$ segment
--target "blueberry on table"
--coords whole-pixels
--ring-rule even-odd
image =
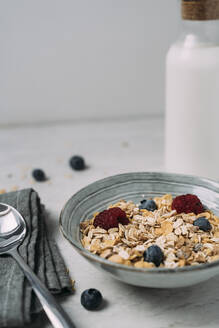
[[[81,170],[85,169],[85,162],[83,158],[84,157],[78,156],[73,156],[72,158],[71,156],[69,163],[72,169],[77,170]]]
[[[194,221],[193,224],[194,226],[198,226],[200,230],[202,230],[206,232],[211,230],[212,228],[212,227],[210,223],[206,217],[200,217]]]
[[[140,205],[139,208],[140,209],[145,209],[149,211],[153,211],[152,212],[156,210],[157,208],[157,206],[154,200],[148,199],[150,200],[143,199],[145,200],[142,200]]]
[[[103,299],[101,293],[96,289],[92,288],[84,291],[81,295],[81,304],[88,310],[95,310],[99,308],[101,304]]]
[[[164,256],[163,252],[160,247],[156,245],[151,245],[153,246],[148,247],[148,249],[143,253],[144,261],[149,262],[155,263],[154,264],[158,267],[162,262],[163,264]]]
[[[43,170],[41,169],[35,169],[32,171],[32,175],[35,180],[39,182],[42,182],[47,180],[47,178]]]

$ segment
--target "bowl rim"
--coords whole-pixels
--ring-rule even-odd
[[[176,176],[180,178],[195,178],[206,183],[206,182],[214,185],[214,188],[217,187],[219,193],[219,182],[215,180],[199,176],[167,172],[159,171],[141,171],[137,172],[133,171],[134,172],[130,172],[112,175],[101,179],[96,180],[82,188],[72,195],[66,202],[62,208],[59,218],[59,227],[61,232],[63,236],[78,252],[89,260],[114,268],[137,273],[154,273],[152,274],[161,273],[167,274],[171,273],[174,274],[179,273],[190,272],[204,270],[212,268],[219,266],[219,260],[207,263],[202,263],[197,265],[193,265],[173,268],[167,268],[163,267],[161,268],[157,267],[151,268],[138,268],[122,264],[115,263],[101,257],[88,251],[82,245],[78,245],[75,241],[70,240],[62,224],[64,212],[66,208],[71,201],[73,197],[77,196],[89,187],[91,187],[97,183],[111,180],[111,179],[132,174],[134,175],[139,174],[143,174],[150,175],[157,174],[161,176]]]

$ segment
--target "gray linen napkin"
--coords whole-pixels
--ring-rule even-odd
[[[71,282],[62,258],[54,241],[51,239],[46,227],[46,215],[44,207],[41,204],[37,193],[31,189],[26,189],[18,191],[0,195],[0,202],[8,204],[16,208],[25,219],[27,226],[27,234],[22,244],[19,248],[19,253],[52,293],[60,294],[65,292],[70,293],[72,290]],[[0,256],[0,327],[18,327],[31,322],[31,315],[40,311],[41,307],[35,296],[30,285],[19,266],[11,256]]]

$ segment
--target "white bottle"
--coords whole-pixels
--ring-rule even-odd
[[[165,141],[165,162],[166,170],[171,172],[191,174],[214,178],[219,180],[219,19],[219,1],[212,0],[208,0],[208,7],[203,7],[203,0],[190,1],[186,0],[182,0],[183,29],[183,33],[178,41],[170,47],[166,61],[166,96]],[[215,8],[210,7],[211,1]]]

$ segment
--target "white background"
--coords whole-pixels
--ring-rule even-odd
[[[178,21],[176,0],[41,0],[0,0],[0,124],[50,121],[59,121],[85,119],[99,119],[111,117],[137,116],[149,114],[162,114],[164,107],[164,77],[165,55],[170,43],[176,38]]]

